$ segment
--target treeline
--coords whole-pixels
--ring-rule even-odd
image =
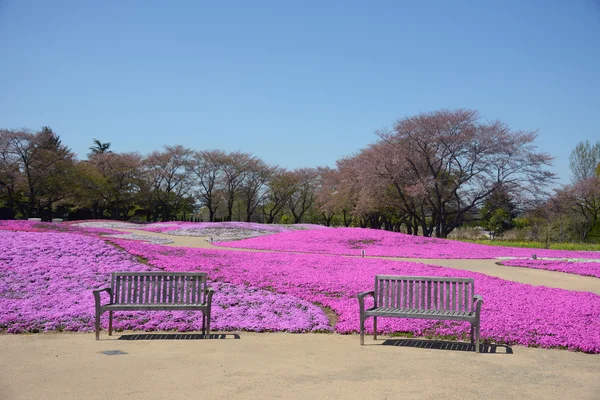
[[[484,121],[472,110],[441,110],[398,120],[391,129],[377,132],[377,141],[354,154],[337,161],[335,169],[327,167],[288,169],[268,164],[254,154],[216,150],[199,150],[171,144],[148,155],[113,152],[110,144],[95,139],[86,160],[78,160],[73,153],[48,126],[35,133],[27,130],[0,130],[0,216],[5,219],[38,217],[47,220],[57,217],[71,219],[106,218],[121,220],[166,221],[175,219],[240,220],[273,223],[297,223],[304,222],[385,229],[429,236],[445,237],[460,226],[481,225],[496,233],[524,224],[535,230],[538,214],[543,220],[552,209],[554,222],[563,219],[565,236],[575,231],[579,239],[586,240],[598,222],[599,210],[590,205],[590,199],[598,200],[598,179],[593,173],[595,148],[589,144],[578,146],[580,156],[572,156],[572,164],[583,171],[572,184],[551,194],[548,189],[555,178],[547,169],[553,157],[538,151],[534,143],[537,133],[512,130],[500,121]]]

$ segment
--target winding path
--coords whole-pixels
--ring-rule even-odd
[[[572,274],[521,267],[513,267],[497,265],[495,259],[426,259],[391,257],[367,257],[371,258],[379,258],[397,261],[408,261],[477,272],[512,281],[534,285],[561,288],[569,290],[592,292],[600,295],[600,279]],[[173,243],[165,245],[172,247],[202,248],[223,251],[270,252],[275,251],[235,248],[225,248],[213,245],[207,241],[208,237],[186,236],[178,236],[132,229],[114,229],[123,232],[128,232],[141,235],[172,239]],[[321,255],[336,257],[338,255],[319,254]],[[348,257],[358,257],[356,256],[344,256]]]

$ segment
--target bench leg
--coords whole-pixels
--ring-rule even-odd
[[[480,353],[480,327],[481,326],[477,325],[476,330],[476,353]]]
[[[109,311],[109,336],[112,336],[113,326],[113,311]]]
[[[377,340],[377,317],[374,316],[373,319],[373,339],[376,340]]]
[[[204,313],[202,315],[202,334],[205,335],[206,333],[206,317]]]
[[[209,313],[206,317],[206,334],[205,338],[209,338],[210,336],[210,315]]]
[[[471,322],[470,338],[471,344],[474,344],[474,324],[472,323]]]
[[[364,317],[362,314],[360,317],[360,344],[363,345],[364,345]]]
[[[95,330],[96,340],[99,340],[100,326],[100,319],[101,313],[99,308],[97,308],[96,311],[95,326]]]

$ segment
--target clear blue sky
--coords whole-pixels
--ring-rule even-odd
[[[539,130],[538,147],[557,157],[554,170],[568,183],[568,155],[576,143],[585,139],[600,140],[600,2],[596,0],[552,1],[254,1],[227,2],[176,1],[60,1],[0,0],[0,128],[38,128],[47,124],[83,159],[93,138],[112,143],[112,150],[149,152],[167,144],[180,144],[197,149],[219,149],[251,152],[272,164],[290,167],[328,165],[376,140],[373,131],[392,124],[398,118],[441,108],[474,108],[488,119],[500,119],[516,129]]]

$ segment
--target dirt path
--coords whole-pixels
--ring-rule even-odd
[[[0,335],[0,400],[53,399],[219,399],[369,399],[595,399],[600,398],[600,356],[557,350],[512,347],[513,354],[506,354],[506,349],[498,345],[496,353],[478,354],[468,351],[405,347],[396,344],[411,342],[385,339],[374,341],[370,338],[360,347],[358,335],[319,334],[259,333],[239,332],[238,340],[231,334],[208,340],[118,340],[120,335],[109,337],[102,331],[102,340],[96,341],[93,334],[72,333],[68,334]],[[119,355],[106,355],[101,352],[113,350],[124,353]]]
[[[424,259],[389,257],[368,257],[372,258],[380,258],[398,261],[410,261],[482,273],[512,281],[534,285],[551,287],[577,291],[585,291],[600,294],[600,279],[559,272],[517,267],[500,266],[496,264],[497,260],[489,259],[474,260],[470,259]],[[260,250],[233,248],[225,248],[213,245],[207,241],[208,237],[176,236],[139,230],[123,229],[116,229],[123,232],[129,232],[142,235],[171,239],[175,242],[165,246],[178,247],[203,248],[223,251],[272,252],[267,250]]]

